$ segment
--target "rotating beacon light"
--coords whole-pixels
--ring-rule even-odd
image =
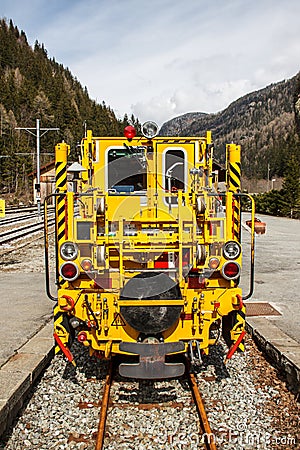
[[[125,127],[124,132],[124,136],[126,137],[128,141],[131,141],[136,135],[136,130],[133,126],[129,125]]]

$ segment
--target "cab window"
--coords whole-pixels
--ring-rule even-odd
[[[179,190],[185,190],[185,156],[183,150],[175,149],[165,151],[165,190],[171,192],[175,192]]]
[[[145,150],[144,147],[130,147],[128,146],[123,148],[112,148],[108,150],[107,158],[108,166],[107,164],[108,189],[110,193],[129,194],[133,192],[145,191],[147,187],[147,176]]]

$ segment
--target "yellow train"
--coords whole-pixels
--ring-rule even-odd
[[[239,284],[242,261],[241,242],[240,146],[233,144],[226,145],[227,161],[225,191],[219,192],[218,174],[213,161],[213,146],[210,131],[203,137],[157,137],[158,128],[154,122],[145,122],[140,136],[136,136],[136,131],[131,125],[125,128],[123,137],[94,137],[89,129],[82,140],[80,163],[68,164],[69,145],[60,142],[55,148],[56,170],[56,250],[57,297],[52,295],[49,283],[47,205],[50,195],[45,201],[46,288],[49,297],[56,302],[54,310],[54,333],[56,352],[61,351],[75,364],[70,348],[74,338],[89,348],[91,355],[109,359],[114,354],[137,355],[120,364],[119,371],[122,376],[137,378],[165,378],[181,376],[185,365],[166,356],[186,353],[191,362],[200,361],[221,334],[231,349],[228,358],[236,349],[243,350],[245,311],[243,300],[251,295],[253,286],[254,236],[252,231],[251,274],[249,294],[243,297]],[[249,196],[252,206],[252,221],[254,221],[254,200]]]

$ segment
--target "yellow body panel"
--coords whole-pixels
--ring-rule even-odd
[[[0,199],[0,217],[5,217],[5,200]]]

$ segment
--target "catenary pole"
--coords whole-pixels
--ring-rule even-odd
[[[24,130],[36,137],[36,165],[37,177],[37,181],[35,185],[36,195],[37,206],[38,212],[38,216],[42,215],[41,214],[41,206],[40,183],[40,138],[44,135],[49,131],[57,131],[60,129],[58,128],[41,128],[40,125],[40,119],[36,119],[36,127],[34,128],[23,127],[25,128],[18,127],[14,129],[19,130]]]

